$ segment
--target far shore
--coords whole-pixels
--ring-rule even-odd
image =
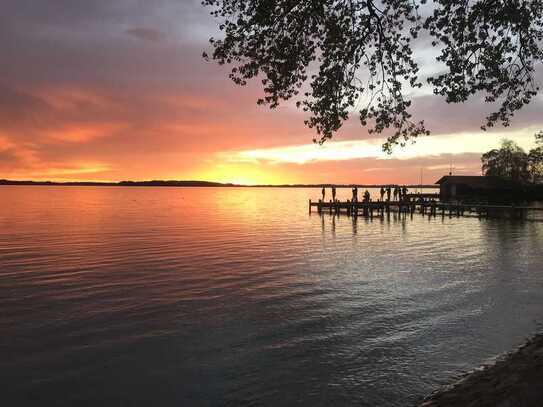
[[[466,374],[454,383],[445,387],[430,395],[418,407],[466,407],[470,406],[485,407],[538,407],[542,405],[543,399],[543,332],[526,341],[523,345],[514,351],[498,358],[496,362],[488,366],[484,366]]]
[[[148,187],[229,187],[264,188],[320,188],[324,187],[349,188],[355,187],[360,188],[378,188],[396,185],[405,185],[403,184],[268,184],[248,185],[205,181],[183,180],[161,180],[139,181],[104,182],[86,181],[69,181],[65,182],[45,181],[17,180],[12,180],[0,179],[0,186],[4,185],[51,186],[101,186]],[[440,187],[436,184],[428,184],[424,185],[406,184],[406,188],[416,188],[435,189]]]

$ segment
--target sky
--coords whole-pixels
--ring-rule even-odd
[[[424,183],[432,183],[451,170],[458,175],[480,175],[480,154],[498,146],[501,138],[510,138],[526,149],[533,147],[533,134],[543,128],[542,100],[540,96],[514,118],[512,127],[498,126],[488,132],[481,131],[480,126],[491,109],[478,99],[462,105],[448,105],[438,97],[422,91],[412,100],[415,119],[424,119],[432,134],[389,155],[381,151],[382,139],[368,134],[354,116],[331,141],[321,146],[311,143],[315,134],[303,124],[304,114],[288,102],[273,110],[255,104],[263,91],[257,82],[241,88],[228,79],[228,68],[203,60],[202,53],[209,50],[209,36],[218,36],[217,23],[199,1],[187,0],[3,0],[0,23],[0,178],[44,180],[98,180],[109,181],[163,179],[203,180],[251,184],[314,183],[419,183],[422,171]],[[433,52],[422,45],[417,54],[423,59]]]

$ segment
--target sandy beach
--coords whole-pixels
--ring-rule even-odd
[[[543,334],[537,334],[516,350],[501,357],[492,365],[484,366],[463,376],[456,382],[439,390],[428,397],[421,403],[419,407],[438,407],[445,406],[452,407],[459,406],[466,407],[473,406],[482,407],[486,406],[501,407],[534,407],[543,405]]]

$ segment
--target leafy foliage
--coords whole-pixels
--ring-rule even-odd
[[[543,143],[542,138],[543,132],[535,135],[537,147],[530,150],[528,154],[514,142],[506,139],[502,140],[500,149],[494,149],[482,155],[481,159],[483,173],[488,176],[495,176],[519,182],[538,182],[543,176]]]
[[[532,182],[541,182],[543,179],[543,131],[541,131],[535,135],[536,147],[530,150],[528,156],[528,160],[529,170]]]
[[[484,154],[481,159],[483,173],[488,176],[497,176],[506,179],[510,179],[516,181],[525,181],[529,178],[528,167],[528,159],[526,153],[515,143],[513,141],[504,139],[499,149],[494,149]]]
[[[487,102],[500,102],[500,108],[486,119],[485,128],[499,121],[507,125],[515,112],[531,101],[538,90],[534,82],[534,65],[543,56],[539,43],[543,38],[543,1],[501,0],[482,0],[470,1],[434,0],[430,6],[423,0],[203,0],[203,4],[212,8],[211,14],[219,19],[224,38],[210,40],[213,47],[211,58],[222,64],[233,64],[230,77],[238,85],[245,85],[249,79],[260,78],[265,96],[257,102],[276,108],[281,100],[296,99],[296,105],[310,114],[305,124],[317,131],[316,141],[321,143],[331,138],[354,109],[358,109],[361,124],[369,127],[369,133],[392,132],[383,148],[390,153],[393,146],[428,133],[423,121],[414,121],[409,110],[411,103],[407,92],[422,86],[413,50],[414,41],[423,33],[432,39],[432,45],[440,50],[437,60],[446,67],[446,71],[427,79],[436,94],[445,96],[447,102],[463,102],[476,93],[484,93]]]
[[[436,39],[434,43],[443,45],[441,53],[437,59],[447,66],[448,71],[434,78],[429,78],[429,83],[434,85],[434,93],[446,96],[447,102],[465,102],[470,95],[481,92],[486,95],[486,102],[502,101],[499,110],[487,117],[483,130],[498,121],[507,126],[514,113],[530,102],[539,90],[534,81],[534,64],[542,59],[543,54],[539,43],[543,38],[543,3],[539,1],[505,0],[506,1],[484,0],[480,1],[436,1],[437,6],[432,16],[426,20],[425,25]]]

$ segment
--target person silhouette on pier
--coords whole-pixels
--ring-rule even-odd
[[[370,194],[368,190],[366,189],[363,196],[364,196],[364,202],[368,203],[369,201],[370,203]]]
[[[395,202],[398,198],[398,188],[399,187],[395,186],[393,192],[394,200]]]
[[[385,191],[384,187],[381,187],[380,192],[380,200],[383,201],[385,193]]]
[[[387,199],[387,201],[390,201],[391,195],[391,188],[389,185],[386,189]]]
[[[321,193],[322,191],[322,200],[324,203],[325,197],[325,187],[323,187]]]
[[[353,202],[357,202],[358,201],[357,194],[357,187],[354,187],[352,190],[352,200]]]
[[[332,186],[332,194],[333,202],[336,202],[336,187],[334,186]]]

